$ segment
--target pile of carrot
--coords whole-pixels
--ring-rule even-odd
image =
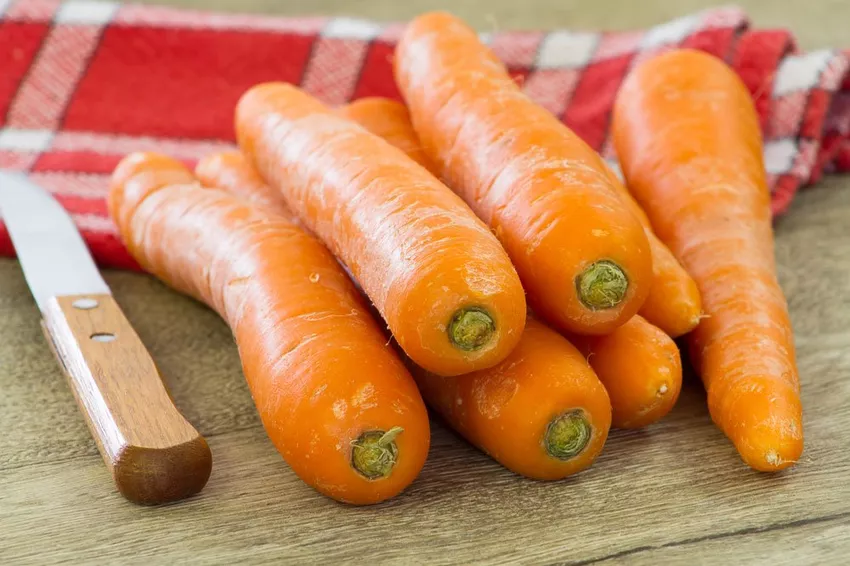
[[[354,504],[373,504],[398,494],[418,476],[430,447],[427,405],[463,437],[512,471],[537,480],[559,480],[589,467],[604,448],[610,428],[645,428],[671,412],[682,385],[682,362],[675,338],[682,337],[707,390],[710,414],[751,468],[775,472],[796,463],[802,451],[801,405],[787,305],[775,276],[771,220],[758,121],[751,98],[738,77],[720,59],[692,50],[672,50],[634,67],[619,93],[611,127],[624,181],[574,132],[523,94],[500,61],[463,22],[443,12],[418,16],[406,29],[394,55],[395,78],[405,103],[372,97],[332,109],[291,84],[271,82],[248,89],[234,110],[238,150],[206,156],[193,170],[166,156],[144,152],[125,157],[113,175],[109,207],[124,243],[141,265],[173,288],[209,305],[231,326],[248,384],[267,433],[288,464],[306,483],[334,499]]]

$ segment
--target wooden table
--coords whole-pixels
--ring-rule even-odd
[[[613,432],[603,455],[588,473],[557,483],[534,483],[506,471],[435,422],[431,457],[420,477],[401,497],[372,508],[348,508],[318,495],[295,478],[267,440],[252,405],[228,329],[213,313],[142,275],[108,272],[107,280],[163,371],[178,405],[209,440],[214,456],[213,475],[201,496],[162,508],[140,508],[117,495],[70,393],[42,337],[36,311],[15,261],[0,261],[0,564],[108,561],[112,563],[304,563],[469,563],[660,564],[685,560],[713,564],[753,563],[758,564],[846,563],[850,545],[850,292],[850,179],[830,178],[801,196],[777,227],[779,275],[790,302],[797,339],[805,411],[806,451],[797,468],[777,476],[750,472],[708,417],[700,384],[691,380],[672,416],[642,432]],[[698,1],[628,3],[543,0],[520,2],[487,2],[507,27],[518,10],[517,25],[569,25],[624,27],[631,17],[637,26],[703,5]],[[840,44],[850,12],[848,3],[745,2],[760,22],[793,24],[807,46]],[[351,3],[323,0],[317,5],[328,11],[401,18],[419,10],[415,3]],[[457,11],[486,28],[489,15],[473,0],[456,0]],[[307,2],[290,10],[307,11]]]

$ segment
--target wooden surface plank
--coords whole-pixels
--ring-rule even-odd
[[[420,478],[401,497],[367,510],[347,507],[321,497],[299,481],[278,456],[259,425],[228,329],[213,313],[144,276],[113,272],[105,274],[118,300],[163,372],[178,406],[209,440],[215,462],[208,487],[195,499],[162,508],[141,508],[125,502],[115,491],[67,387],[40,334],[37,314],[15,261],[0,260],[0,494],[0,564],[105,561],[111,562],[278,563],[329,562],[438,563],[679,563],[686,559],[701,563],[797,564],[803,562],[838,563],[850,550],[850,463],[845,432],[850,426],[850,308],[850,179],[831,178],[802,195],[777,227],[777,257],[781,281],[788,296],[797,339],[805,414],[806,450],[800,465],[785,474],[770,476],[749,471],[708,418],[700,385],[692,379],[672,416],[643,432],[614,433],[597,465],[577,478],[555,483],[534,482],[513,476],[435,422],[431,456]],[[512,26],[623,25],[662,21],[669,11],[686,11],[707,2],[651,0],[637,12],[625,0],[608,3],[534,0],[518,5],[500,1],[477,13],[479,26],[492,14],[520,13]],[[791,22],[811,46],[819,38],[826,44],[847,40],[840,13],[850,15],[848,4],[744,1],[760,20]],[[316,9],[390,18],[420,10],[424,0],[407,3],[319,1]],[[481,7],[479,0],[456,0],[461,15]],[[307,11],[307,4],[275,3],[290,11]]]

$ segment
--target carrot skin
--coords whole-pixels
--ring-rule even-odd
[[[533,318],[528,318],[521,342],[502,363],[492,368],[476,371],[458,379],[436,376],[418,368],[412,370],[424,398],[453,428],[473,444],[515,473],[539,480],[558,480],[580,471],[591,465],[603,448],[611,423],[611,405],[605,389],[581,353],[565,339]],[[559,438],[557,427],[570,424],[566,438]],[[564,423],[578,415],[584,424]]]
[[[298,223],[297,216],[291,211],[282,198],[269,187],[265,181],[238,150],[209,154],[197,162],[195,174],[199,181],[209,187],[224,189],[228,192],[262,209],[284,217],[294,223]]]
[[[243,370],[264,427],[273,443],[296,474],[315,489],[339,501],[356,504],[375,504],[400,492],[416,478],[426,458],[430,440],[428,416],[413,379],[391,348],[352,284],[328,250],[319,241],[283,217],[251,205],[222,191],[201,188],[195,177],[178,162],[153,154],[133,154],[124,159],[114,172],[108,205],[124,242],[144,268],[174,288],[209,305],[228,322],[237,343]]]
[[[632,317],[644,302],[649,291],[652,273],[649,245],[641,225],[620,198],[601,156],[547,111],[534,103],[523,94],[493,53],[481,44],[476,33],[457,19],[445,13],[430,13],[415,18],[407,27],[397,47],[394,61],[396,81],[409,109],[414,128],[442,177],[493,230],[505,247],[521,277],[533,310],[557,329],[584,334],[606,334]]]
[[[342,117],[357,123],[373,134],[381,138],[402,151],[411,159],[418,163],[436,176],[437,170],[434,164],[426,153],[413,128],[407,108],[401,103],[390,99],[379,97],[368,97],[356,100],[337,109],[337,113]]]
[[[697,327],[702,316],[702,304],[697,284],[681,265],[672,253],[648,227],[647,234],[652,251],[653,267],[652,288],[638,313],[650,323],[658,327],[674,339],[685,335]]]
[[[733,442],[746,464],[759,471],[777,471],[795,464],[803,450],[802,413],[792,331],[786,302],[776,277],[770,204],[764,169],[761,134],[752,99],[738,76],[720,60],[699,51],[680,49],[644,61],[626,79],[616,100],[612,125],[613,137],[629,188],[645,210],[658,236],[666,243],[699,286],[705,316],[689,338],[690,354],[707,390],[709,409],[714,421]]]
[[[416,363],[440,375],[456,375],[495,365],[505,358],[520,339],[526,316],[525,295],[513,265],[495,237],[458,197],[400,150],[353,123],[338,116],[304,92],[282,82],[255,86],[242,96],[237,107],[237,136],[242,151],[310,231],[316,234],[347,267],[385,319],[396,341]]]
[[[586,357],[610,396],[613,411],[612,424],[615,428],[634,429],[645,427],[659,420],[672,410],[680,394],[682,382],[682,367],[681,358],[677,345],[668,335],[638,315],[607,336],[571,336],[570,340]]]

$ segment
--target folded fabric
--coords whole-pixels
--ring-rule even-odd
[[[385,24],[345,18],[282,18],[213,13],[93,1],[1,0],[0,5],[0,168],[28,171],[35,181],[53,192],[73,216],[97,260],[102,266],[137,269],[118,239],[105,205],[109,173],[124,153],[155,149],[191,163],[209,152],[233,146],[232,112],[239,96],[253,84],[273,80],[294,82],[333,106],[366,96],[400,97],[392,78],[391,56],[404,24]],[[528,95],[555,114],[610,160],[614,158],[608,137],[610,110],[617,90],[627,72],[639,59],[676,45],[701,49],[723,58],[735,68],[753,94],[765,137],[765,160],[776,214],[784,213],[798,189],[817,180],[823,172],[850,171],[850,51],[826,50],[801,53],[789,31],[752,29],[745,13],[734,6],[704,11],[645,30],[621,32],[551,31],[508,31],[481,35],[509,67]],[[0,223],[0,255],[14,256],[7,232]]]

